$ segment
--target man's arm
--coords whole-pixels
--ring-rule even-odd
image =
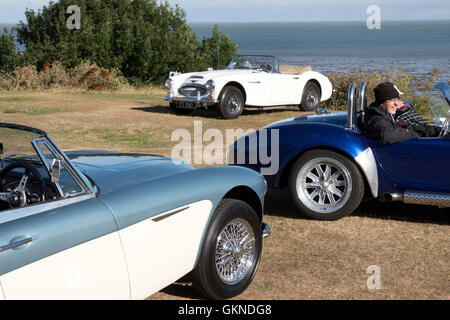
[[[421,137],[415,131],[407,128],[403,128],[396,126],[388,119],[382,117],[378,117],[368,125],[367,129],[368,133],[378,141],[384,144],[389,144],[396,143]]]

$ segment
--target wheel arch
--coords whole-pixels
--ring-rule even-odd
[[[345,157],[353,163],[358,169],[364,181],[364,188],[365,186],[364,193],[365,195],[370,194],[370,186],[365,172],[357,162],[352,155],[341,149],[336,148],[331,146],[315,146],[310,148],[305,149],[299,152],[292,157],[283,168],[279,179],[278,188],[280,189],[284,188],[288,186],[289,173],[291,172],[293,166],[297,160],[304,154],[310,151],[319,150],[325,150],[335,152]]]
[[[231,199],[240,200],[250,205],[254,209],[257,214],[261,222],[263,218],[263,206],[259,197],[255,191],[251,188],[247,186],[241,185],[235,187],[227,192],[223,198],[224,199],[226,198]]]
[[[303,85],[303,89],[304,91],[304,89],[309,82],[312,82],[318,85],[320,92],[320,97],[319,101],[321,101],[323,93],[323,89],[321,84],[320,81],[315,78],[311,78],[306,81],[304,87]],[[301,100],[303,99],[303,90],[302,93]]]
[[[233,86],[239,89],[243,95],[244,99],[244,105],[247,100],[247,97],[245,89],[243,85],[238,82],[234,81],[230,81],[226,83],[221,90],[220,94],[219,95],[219,99],[220,99],[222,95],[225,88],[231,86]]]

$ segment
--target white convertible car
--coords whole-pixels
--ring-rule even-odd
[[[189,114],[197,107],[205,107],[216,106],[222,117],[226,119],[234,119],[240,117],[244,107],[268,109],[296,105],[302,110],[309,111],[317,108],[320,102],[329,99],[332,93],[332,84],[326,76],[314,71],[306,71],[298,74],[280,72],[280,58],[266,55],[237,55],[229,64],[225,70],[219,70],[189,73],[172,73],[166,82],[167,95],[164,100],[169,101],[170,107],[176,114]]]

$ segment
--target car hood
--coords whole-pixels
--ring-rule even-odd
[[[248,74],[261,72],[262,71],[250,70],[236,70],[226,69],[224,70],[219,70],[207,71],[190,73],[187,77],[185,81],[186,82],[192,82],[192,80],[197,81],[200,83],[203,83],[211,79],[214,79],[220,77],[233,75],[234,76],[244,74]]]
[[[303,115],[297,117],[285,119],[268,125],[263,129],[271,129],[286,126],[296,125],[300,125],[303,123],[325,123],[337,125],[345,125],[347,121],[347,112],[330,112],[325,110],[321,110],[311,114]]]
[[[74,165],[95,182],[100,189],[102,194],[154,179],[175,174],[194,169],[182,160],[157,155],[145,154],[123,153],[107,151],[89,150],[87,151],[78,151],[66,152],[66,154]]]

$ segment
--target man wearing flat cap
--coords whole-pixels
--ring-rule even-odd
[[[403,123],[396,121],[395,116],[397,110],[402,104],[399,91],[393,83],[389,82],[382,82],[377,85],[374,90],[375,96],[375,101],[365,111],[365,130],[370,137],[384,144],[390,144],[404,141],[421,137],[434,137],[439,135],[440,131],[438,127],[427,126],[423,124]]]

